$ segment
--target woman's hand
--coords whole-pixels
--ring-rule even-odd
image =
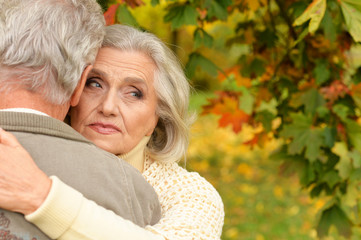
[[[30,214],[40,207],[46,198],[51,188],[51,179],[43,172],[39,169],[29,154],[20,144],[15,137],[15,136],[7,132],[0,128],[0,208],[6,209],[10,211],[19,212],[25,215]]]

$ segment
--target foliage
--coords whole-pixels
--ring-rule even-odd
[[[279,145],[275,140],[267,143],[262,149],[256,147],[252,149],[250,145],[242,145],[241,143],[249,140],[257,130],[245,125],[240,133],[234,133],[231,127],[217,128],[217,117],[213,115],[202,115],[192,127],[192,136],[186,165],[189,170],[196,171],[214,185],[223,199],[225,210],[225,223],[223,229],[222,240],[240,239],[245,240],[316,240],[316,231],[313,227],[317,210],[324,204],[324,200],[314,200],[307,196],[307,191],[300,191],[300,186],[296,175],[281,176],[277,174],[278,162],[269,160],[269,153]],[[192,99],[192,106],[194,106],[195,97],[202,105],[205,101],[203,94],[197,93]]]
[[[240,132],[245,124],[260,130],[249,140],[242,143],[252,147],[263,146],[274,138],[283,142],[273,158],[283,160],[282,169],[297,171],[302,185],[313,198],[326,198],[330,201],[320,210],[317,231],[320,237],[328,236],[330,229],[347,238],[354,237],[361,227],[361,197],[359,193],[361,181],[361,127],[360,123],[361,91],[361,69],[353,65],[352,53],[361,39],[361,2],[357,0],[201,0],[174,1],[170,0],[151,0],[153,6],[162,6],[165,10],[163,21],[169,23],[173,32],[185,29],[193,32],[193,48],[187,55],[186,72],[191,79],[201,70],[206,72],[211,76],[217,76],[223,87],[204,107],[203,113],[219,115],[219,127],[231,126],[234,132]],[[145,3],[140,0],[108,1],[107,22],[111,24],[113,20],[134,25],[138,25],[129,8],[124,6],[136,7]],[[241,45],[245,50],[228,66],[210,59],[205,54],[205,49],[217,52],[217,58],[222,55],[221,50],[233,49]],[[216,26],[221,21],[227,22],[232,30],[230,34],[220,36],[212,33],[210,26]],[[120,4],[112,9],[113,4]]]

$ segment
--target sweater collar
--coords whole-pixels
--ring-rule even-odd
[[[119,158],[121,158],[126,161],[141,172],[145,171],[144,170],[145,156],[145,150],[146,146],[150,139],[150,136],[144,136],[142,140],[129,152],[124,154],[118,155]]]

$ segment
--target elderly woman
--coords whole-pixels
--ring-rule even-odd
[[[224,217],[223,203],[217,191],[203,178],[180,167],[177,163],[187,153],[189,125],[191,118],[188,114],[189,86],[179,63],[170,50],[155,36],[126,26],[114,25],[106,28],[106,36],[93,68],[88,76],[86,84],[78,106],[71,109],[69,113],[71,126],[85,137],[93,142],[99,147],[122,158],[139,170],[156,191],[162,207],[162,218],[156,225],[140,228],[84,198],[73,189],[64,184],[57,177],[52,177],[52,188],[45,200],[36,211],[25,216],[27,220],[35,224],[45,233],[53,238],[64,239],[120,239],[124,231],[134,231],[134,239],[220,239]],[[0,155],[0,166],[11,156],[28,159],[27,164],[33,164],[32,160],[10,135],[1,130],[2,151],[10,153]],[[73,206],[70,198],[83,198],[83,204],[77,207]],[[73,208],[71,216],[61,216],[62,209]],[[8,191],[15,196],[31,196],[24,188],[21,193],[11,193],[12,189]],[[0,196],[0,206],[7,200]],[[16,199],[8,198],[12,201],[16,204]],[[36,195],[28,199],[36,199]]]

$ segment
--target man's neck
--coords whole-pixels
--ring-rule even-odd
[[[69,108],[69,104],[57,105],[48,102],[39,94],[31,92],[21,89],[15,89],[17,90],[1,93],[0,104],[0,109],[17,108],[24,108],[31,109],[42,112],[50,116],[59,120],[63,121],[66,115]]]

